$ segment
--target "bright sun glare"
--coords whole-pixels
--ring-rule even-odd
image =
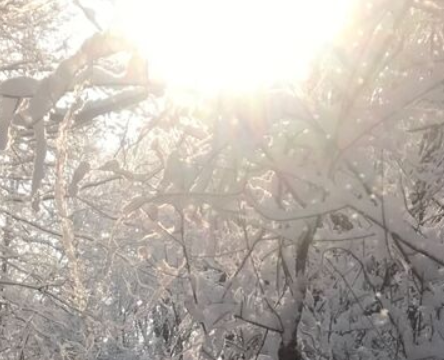
[[[137,44],[140,49],[149,60],[151,73],[165,80],[173,86],[207,90],[233,89],[238,90],[249,89],[279,81],[290,81],[304,78],[307,74],[310,61],[325,44],[332,40],[346,24],[352,0],[118,0],[115,25]]]

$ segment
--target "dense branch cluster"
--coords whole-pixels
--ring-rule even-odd
[[[444,9],[440,1],[379,0],[355,6],[355,23],[339,42],[318,57],[309,80],[298,84],[282,84],[241,95],[222,93],[212,98],[190,95],[185,103],[169,96],[168,88],[151,80],[147,64],[130,41],[108,30],[94,33],[78,48],[63,56],[49,53],[57,41],[45,43],[43,34],[56,29],[65,11],[74,11],[67,2],[25,1],[0,1],[0,46],[4,52],[0,57],[0,355],[3,359],[246,359],[337,359],[441,359],[444,347],[444,306],[443,175],[443,29]]]

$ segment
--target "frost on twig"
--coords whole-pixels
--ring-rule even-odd
[[[73,104],[72,111],[68,112],[59,129],[59,135],[56,142],[57,152],[56,178],[55,181],[55,203],[60,219],[62,231],[62,242],[68,261],[69,272],[74,285],[74,296],[73,300],[76,307],[83,310],[86,305],[86,293],[82,282],[82,278],[76,254],[75,239],[74,229],[72,220],[69,216],[68,209],[68,205],[66,201],[67,189],[67,185],[64,176],[65,168],[68,158],[68,132],[72,119],[72,114],[77,104]]]

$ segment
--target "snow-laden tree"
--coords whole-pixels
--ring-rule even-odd
[[[444,346],[442,321],[444,248],[441,231],[442,215],[442,128],[443,54],[442,25],[444,7],[437,1],[380,1],[356,5],[355,20],[341,42],[330,46],[316,59],[310,79],[300,84],[281,84],[246,94],[221,93],[217,97],[195,98],[181,104],[151,78],[145,62],[130,41],[111,31],[99,31],[86,38],[81,46],[58,59],[45,54],[55,43],[32,43],[45,56],[45,66],[2,71],[0,110],[2,265],[1,269],[0,348],[5,358],[102,359],[200,359],[441,359]]]

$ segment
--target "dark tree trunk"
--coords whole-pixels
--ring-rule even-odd
[[[297,344],[296,339],[293,339],[292,341],[285,345],[282,342],[278,352],[278,356],[279,360],[302,360],[302,357],[297,348]]]
[[[297,337],[298,329],[302,314],[306,291],[306,285],[302,283],[299,287],[301,297],[296,299],[294,309],[297,315],[295,321],[291,341],[284,342],[282,339],[278,353],[278,360],[303,360],[302,354],[299,352],[297,344]],[[296,281],[305,275],[306,266],[308,258],[308,254],[309,248],[320,222],[320,217],[309,226],[309,230],[302,235],[298,240],[295,257],[296,257],[296,265],[295,269],[296,277]]]

